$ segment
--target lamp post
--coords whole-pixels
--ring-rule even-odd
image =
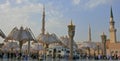
[[[101,37],[103,45],[103,54],[106,55],[106,36],[103,31],[103,35],[102,33]]]
[[[69,58],[72,59],[73,59],[73,40],[74,42],[73,38],[75,34],[75,25],[73,25],[72,20],[70,25],[68,25],[68,33],[70,40],[69,44],[70,48],[69,46],[70,50],[70,54]]]

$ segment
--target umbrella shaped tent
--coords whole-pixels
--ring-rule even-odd
[[[62,36],[63,37],[60,37],[62,44],[63,45],[67,47],[69,47],[69,39],[66,35],[66,37]]]
[[[6,38],[5,34],[3,33],[1,29],[0,30],[0,35],[2,38]]]
[[[18,50],[19,46],[17,42],[8,42],[4,44],[2,48],[3,51],[7,50],[5,51],[13,50],[11,51],[15,50]]]
[[[43,50],[43,46],[39,43],[34,43],[32,47],[32,49],[39,51],[39,50]]]
[[[66,36],[64,38],[64,36],[60,38],[63,45],[69,48],[70,44],[69,46],[70,39]],[[76,49],[78,48],[76,43],[73,41],[73,48]]]
[[[88,47],[94,49],[95,49],[97,45],[93,42],[86,42],[82,44],[82,48],[87,48]]]
[[[43,43],[44,51],[45,56],[46,54],[46,49],[48,48],[49,44],[56,43],[61,43],[61,42],[58,38],[54,33],[52,34],[46,33],[48,34],[40,34],[37,38],[38,42]]]
[[[28,44],[24,44],[22,47],[22,51],[24,52],[28,51]],[[32,51],[32,46],[30,46],[30,51]]]
[[[9,50],[8,46],[4,45],[3,45],[1,49],[3,51],[8,51]]]
[[[82,50],[83,50],[87,49],[89,53],[90,56],[90,49],[91,49],[95,50],[97,47],[96,43],[92,42],[86,42],[82,43],[82,44],[80,48]]]
[[[18,30],[16,26],[10,33],[6,39],[7,40],[15,40],[19,41],[20,51],[20,53],[22,48],[23,42],[29,41],[27,42],[29,42],[28,45],[29,45],[28,48],[28,52],[29,52],[30,46],[30,41],[32,41],[36,39],[34,38],[32,33],[31,32],[30,28],[23,29],[23,27],[22,27],[19,29]],[[28,53],[28,54],[29,54],[29,53]]]
[[[18,30],[17,26],[16,28],[15,26],[10,33],[8,35],[5,40],[7,42],[9,40],[15,40],[17,38],[16,33]]]
[[[16,43],[18,42],[8,42],[6,45],[10,48],[18,48],[20,46]]]
[[[60,42],[59,38],[53,33],[53,34],[46,33],[48,34],[40,34],[37,39],[38,41],[45,44],[58,43]]]

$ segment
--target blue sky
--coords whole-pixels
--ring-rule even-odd
[[[105,33],[108,37],[106,38],[109,38],[109,27],[110,9],[111,5],[113,9],[114,20],[115,22],[115,26],[117,30],[117,40],[120,40],[120,38],[118,38],[120,35],[120,6],[120,0],[0,0],[0,29],[7,35],[16,25],[19,29],[20,26],[28,27],[31,28],[36,38],[41,32],[41,27],[42,11],[43,5],[45,5],[46,13],[46,32],[53,33],[55,33],[58,37],[67,35],[68,34],[67,31],[68,31],[67,26],[70,22],[72,18],[73,22],[76,26],[76,28],[75,41],[80,42],[89,40],[88,39],[88,28],[89,24],[90,24],[92,32],[92,41],[101,41],[100,34],[101,36],[102,32],[106,32]],[[3,41],[2,37],[1,39],[0,37],[0,41]]]

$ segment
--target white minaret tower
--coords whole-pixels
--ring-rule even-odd
[[[88,37],[89,40],[87,41],[91,42],[91,28],[89,23],[89,29],[88,34],[89,32]]]
[[[112,6],[111,8],[110,15],[111,13],[110,18],[110,26],[109,30],[110,34],[110,43],[116,43],[116,33],[117,29],[116,31],[114,24],[115,26],[115,23],[113,19],[113,17]]]
[[[42,21],[42,30],[41,28],[42,34],[45,34],[45,7],[43,5],[43,10]]]

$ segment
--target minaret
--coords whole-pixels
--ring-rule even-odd
[[[91,42],[91,28],[89,23],[89,29],[88,34],[89,32],[88,37],[89,40],[87,41]]]
[[[109,30],[110,34],[110,42],[112,43],[116,43],[116,33],[117,29],[116,31],[114,24],[115,26],[115,23],[113,19],[113,17],[112,6],[111,8],[110,15],[111,13],[110,18],[110,26]]]
[[[45,7],[43,5],[43,10],[42,21],[42,30],[41,28],[42,34],[45,34]]]
[[[72,24],[68,25],[68,34],[70,39],[69,44],[70,53],[69,56],[70,60],[74,59],[73,58],[73,45],[75,32],[75,26],[72,22],[72,21],[71,19],[71,23]]]

